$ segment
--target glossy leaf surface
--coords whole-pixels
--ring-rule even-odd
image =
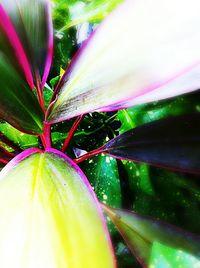
[[[104,205],[102,205],[105,211],[111,219],[125,240],[130,249],[144,267],[145,267],[149,264],[152,248],[155,242],[158,242],[170,247],[174,247],[178,250],[182,250],[194,255],[200,259],[200,237],[184,231],[173,226],[157,220],[137,214],[133,212],[127,211],[120,209],[114,209]]]
[[[90,180],[91,184],[93,187],[95,192],[96,192],[98,199],[106,204],[110,205],[114,207],[118,207],[121,206],[121,199],[120,184],[117,164],[116,159],[113,158],[105,155],[100,155],[90,160],[84,165],[84,169],[87,176]]]
[[[159,243],[155,242],[153,245],[151,255],[149,268],[165,267],[168,268],[175,267],[188,268],[192,267],[196,267],[196,268],[200,267],[200,258],[196,258],[196,257],[181,250],[178,250],[174,248],[168,247]]]
[[[1,58],[5,57],[8,62],[13,66],[23,80],[26,81],[31,89],[33,88],[33,80],[29,63],[26,55],[23,48],[21,41],[18,36],[14,27],[11,20],[5,10],[4,6],[0,3],[0,42]]]
[[[1,0],[1,4],[6,11],[10,18],[19,37],[22,44],[27,57],[29,61],[35,83],[42,83],[42,88],[46,81],[49,71],[51,65],[53,45],[53,33],[51,17],[50,10],[50,2],[47,0]]]
[[[43,115],[40,107],[36,98],[30,89],[32,85],[31,77],[31,73],[28,65],[28,61],[24,53],[23,49],[15,31],[7,15],[0,4],[0,73],[0,82],[1,86],[0,95],[0,118],[10,123],[10,124],[24,132],[31,134],[37,134],[41,133],[43,128],[42,124],[44,116]]]
[[[92,190],[88,183],[86,178],[77,166],[68,158],[63,154],[58,151],[51,149],[43,153],[36,149],[29,149],[16,157],[13,161],[2,170],[0,174],[0,212],[2,219],[0,223],[1,238],[0,243],[0,266],[8,268],[13,267],[19,268],[24,267],[36,267],[41,268],[46,267],[53,268],[78,267],[83,267],[87,268],[92,267],[114,267],[114,264],[111,247],[108,235],[98,203]]]
[[[160,88],[149,101],[156,100],[181,94],[198,88],[199,83],[198,68],[200,57],[199,47],[200,43],[200,34],[197,26],[200,20],[198,12],[199,0],[188,1],[174,0],[167,1],[161,0],[136,1],[128,0],[122,4],[110,15],[105,20],[85,44],[72,62],[65,74],[57,89],[57,99],[49,115],[48,121],[53,122],[57,122],[78,115],[96,110],[105,111],[115,110],[124,107],[134,105],[131,101],[140,96],[148,94],[154,90]],[[184,75],[185,73],[186,77],[175,83],[175,87],[170,86],[170,82]],[[171,89],[161,87],[168,84]]]
[[[16,129],[7,123],[5,121],[4,123],[0,123],[0,133],[1,133],[8,139],[17,146],[23,150],[33,147],[38,147],[38,137],[29,135],[21,132]]]
[[[89,160],[85,163],[84,162],[83,170],[91,184],[97,196],[98,200],[104,203],[113,207],[120,207],[121,205],[121,190],[119,176],[117,163],[116,159],[106,155],[99,155]],[[114,233],[115,231],[112,225],[108,221],[108,225],[110,233]]]
[[[7,60],[3,55],[0,55],[0,81],[1,85],[0,94],[0,118],[6,121],[16,128],[23,132],[31,134],[40,134],[43,130],[43,123],[44,117],[43,113],[35,96],[31,91],[27,83],[21,78],[17,72],[13,67]]]
[[[143,162],[158,166],[194,173],[200,173],[199,163],[200,153],[200,114],[191,114],[193,115],[173,117],[152,122],[128,131],[123,134],[118,136],[110,141],[105,145],[104,145],[102,150],[120,159],[127,159],[138,162]]]

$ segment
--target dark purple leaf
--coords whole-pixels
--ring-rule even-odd
[[[103,151],[117,158],[130,160],[138,162],[145,162],[156,166],[199,174],[200,172],[200,113],[188,115],[168,118],[167,119],[155,121],[141,126],[126,132],[123,134],[118,136],[110,141],[103,147]]]

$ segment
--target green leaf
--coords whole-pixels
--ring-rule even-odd
[[[53,91],[47,84],[46,82],[44,89],[43,90],[43,95],[46,109],[47,107],[48,109],[48,107],[50,103],[51,98],[53,94]]]
[[[149,268],[171,268],[176,267],[187,268],[196,267],[196,268],[200,267],[200,258],[196,258],[196,257],[181,250],[177,250],[176,248],[168,247],[164,245],[154,241],[153,245],[150,260]]]
[[[129,190],[131,194],[123,196],[131,209],[138,213],[160,219],[171,223],[189,231],[199,234],[200,210],[199,206],[200,198],[199,182],[196,176],[172,172],[142,164],[138,164],[128,161],[122,161],[126,172],[127,184],[126,186]]]
[[[0,97],[0,118],[6,121],[19,130],[29,134],[38,134],[42,133],[43,129],[43,125],[44,115],[35,96],[31,91],[28,85],[19,75],[16,71],[2,55],[0,55],[0,80],[1,84]]]
[[[38,139],[37,137],[26,134],[19,131],[7,123],[0,123],[0,132],[5,136],[11,141],[22,149],[24,150],[31,147],[38,147]]]
[[[133,212],[120,209],[116,209],[106,206],[103,203],[102,205],[105,211],[114,223],[126,242],[132,252],[140,262],[145,267],[149,264],[152,248],[155,242],[158,242],[170,247],[174,247],[178,250],[185,251],[196,256],[196,257],[200,258],[200,237],[193,234],[185,231],[176,227],[149,217],[143,216]]]
[[[109,156],[103,155],[99,155],[90,160],[85,163],[84,162],[83,170],[90,182],[96,194],[98,199],[104,203],[113,207],[121,207],[121,192],[119,176],[117,164],[117,160]],[[108,221],[109,232],[113,232],[113,226]]]
[[[79,168],[68,158],[63,154],[53,149],[42,152],[38,149],[28,149],[11,161],[0,173],[0,214],[2,219],[0,222],[0,267],[6,267],[27,268],[36,267],[40,268],[47,267],[51,268],[72,267],[83,267],[87,268],[91,267],[108,268],[114,267],[114,262],[110,243],[100,207],[92,190],[86,178]]]
[[[134,117],[135,108],[129,108],[131,109],[126,109],[118,111],[117,117],[118,117],[122,124],[119,130],[120,135],[121,134],[127,131],[136,127],[136,123],[134,121],[135,118]]]
[[[118,207],[121,206],[121,197],[120,184],[117,164],[116,159],[113,158],[109,156],[104,155],[100,155],[88,161],[85,164],[83,168],[90,182],[93,187],[98,199],[104,203],[114,207]]]
[[[156,120],[163,119],[170,116],[177,116],[183,114],[195,113],[200,111],[200,107],[199,105],[200,101],[200,97],[199,92],[195,92],[189,94],[177,97],[169,100],[165,100],[157,102],[154,102],[150,104],[146,104],[138,105],[135,107],[130,108],[118,111],[117,117],[121,122],[121,126],[119,130],[120,135],[124,132],[136,127]]]

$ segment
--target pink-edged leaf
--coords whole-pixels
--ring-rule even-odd
[[[200,89],[200,65],[197,65],[197,66],[193,68],[189,71],[167,83],[162,86],[155,89],[139,96],[126,101],[119,104],[114,105],[110,107],[106,108],[106,111],[110,111],[131,107],[140,104],[142,104],[169,98],[182,94],[191,92]],[[98,110],[99,112],[104,111],[105,111],[105,108],[103,108]]]
[[[101,209],[93,191],[85,176],[79,168],[73,161],[57,150],[51,149],[43,152],[38,149],[28,149],[13,159],[0,173],[0,212],[1,216],[0,227],[0,267],[32,268],[33,267],[42,268],[46,267],[51,268],[71,267],[76,268],[82,267],[89,268],[103,268],[101,267],[110,268],[115,267],[115,263],[110,240]]]
[[[0,95],[0,118],[8,122],[16,128],[24,132],[31,134],[40,134],[43,129],[43,124],[44,116],[36,97],[31,90],[33,86],[32,76],[28,61],[22,46],[15,30],[1,3],[0,6],[0,82],[1,86]]]
[[[134,212],[121,209],[115,209],[102,204],[102,206],[119,231],[126,242],[131,251],[142,265],[144,267],[150,267],[148,265],[150,261],[151,253],[152,249],[156,243],[160,243],[166,246],[174,248],[178,250],[184,251],[195,256],[195,257],[200,258],[200,237],[181,229],[174,226],[150,217],[145,216],[138,214]],[[162,267],[160,266],[154,266],[157,267]]]
[[[185,171],[191,173],[200,174],[200,167],[199,163],[200,155],[200,114],[195,114],[172,117],[152,122],[128,131],[111,140],[105,145],[102,147],[101,151],[109,154],[116,158],[132,160],[132,161],[149,163],[149,164],[174,170]]]
[[[14,28],[12,23],[5,10],[1,2],[0,5],[0,50],[1,54],[3,53],[13,66],[15,66],[16,70],[20,73],[21,77],[26,81],[31,89],[33,89],[34,85],[33,84],[33,80],[30,67],[28,60],[26,56],[20,40]]]
[[[105,20],[98,28],[81,49],[67,70],[56,90],[57,98],[49,114],[48,122],[58,122],[78,115],[97,110],[106,111],[122,108],[124,103],[128,103],[131,100],[159,88],[162,92],[162,86],[183,75],[199,64],[200,60],[200,33],[198,27],[200,20],[198,10],[200,5],[198,0],[171,0],[167,1],[163,0],[127,0],[110,15]],[[194,81],[190,81],[192,85],[188,82],[188,86],[176,88],[170,94],[166,94],[166,89],[160,95],[159,99],[170,97],[187,92],[199,88],[199,77],[196,77],[198,80],[194,85]],[[154,100],[153,96],[150,101]],[[132,105],[131,101],[128,105]]]
[[[52,59],[53,47],[53,30],[51,16],[50,5],[50,1],[46,0],[1,0],[1,4],[6,11],[10,18],[19,37],[29,61],[34,79],[35,84],[39,82],[42,88],[46,81],[50,68]]]

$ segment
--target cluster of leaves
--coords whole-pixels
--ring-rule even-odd
[[[66,153],[70,158],[77,158],[90,183],[108,216],[107,223],[112,239],[119,267],[140,267],[140,265],[154,267],[198,267],[200,255],[199,210],[200,186],[196,174],[200,173],[199,163],[200,109],[200,97],[198,92],[167,100],[139,105],[135,107],[118,111],[96,112],[86,114],[79,125],[71,143],[67,148]],[[53,15],[55,47],[54,61],[48,80],[44,87],[44,107],[48,108],[54,91],[71,59],[82,43],[99,23],[122,1],[116,0],[77,1],[53,0]],[[26,84],[20,77],[22,71],[14,73],[12,65],[12,48],[8,48],[7,55],[11,55],[7,63],[2,56],[0,64],[2,84],[7,83],[9,71],[13,73],[14,81],[18,81],[19,85],[6,85],[17,90],[17,86],[24,87],[24,92],[19,94],[17,100],[21,104],[29,102],[29,109],[36,112],[29,118],[29,111],[23,119],[17,114],[19,111],[3,101],[7,98],[12,105],[12,96],[1,94],[0,111],[7,110],[12,112],[0,114],[2,119],[0,126],[0,156],[2,167],[17,154],[29,148],[40,148],[33,152],[39,154],[44,145],[43,135],[39,137],[34,134],[42,133],[43,126],[39,124],[36,129],[35,121],[42,122],[45,118],[33,95],[28,92]],[[74,122],[71,118],[82,113],[78,106],[84,105],[75,94],[72,98],[77,102],[74,114],[70,115],[68,121],[61,121],[67,117],[55,105],[49,117],[54,123],[51,128],[52,147],[61,150]],[[55,168],[62,174],[64,166],[59,159],[53,159],[52,155],[54,151],[46,150],[44,169],[47,174],[50,167],[52,179],[46,182],[49,188],[54,187],[59,190],[59,179],[57,184],[52,184]],[[80,216],[75,210],[72,220],[68,223],[69,217],[61,225],[62,229],[69,228],[79,220]],[[71,201],[82,207],[86,214],[81,216],[84,222],[86,216],[91,217],[89,209],[94,209],[81,204],[81,200],[73,197]],[[87,191],[77,179],[77,184],[72,186],[72,196],[80,196],[79,186],[87,196]],[[21,179],[27,171],[22,162],[17,168],[15,175]],[[39,156],[28,159],[36,168],[40,164]],[[3,187],[0,197],[2,202],[7,193]],[[188,231],[180,230],[159,220],[176,225]],[[35,191],[39,193],[45,190],[42,183]],[[67,199],[65,205],[65,212],[72,211],[73,206],[68,208]],[[75,258],[83,257],[73,247]],[[4,44],[5,35],[1,33],[0,45]],[[7,181],[12,181],[12,175],[6,173]],[[70,168],[68,176],[76,176]],[[92,220],[98,225],[95,212]],[[93,243],[104,245],[104,241],[100,240]],[[41,69],[45,66],[40,66],[40,76],[43,81]],[[23,180],[19,180],[19,187],[24,184]],[[87,151],[89,156],[95,156],[91,159],[87,159]],[[124,239],[117,233],[116,226]],[[34,74],[35,64],[31,67]],[[81,157],[86,161],[81,163]],[[69,194],[64,190],[62,194]],[[110,219],[114,222],[115,226],[111,223]],[[136,258],[134,260],[131,251]]]

